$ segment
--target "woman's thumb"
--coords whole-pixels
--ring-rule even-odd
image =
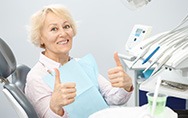
[[[58,69],[57,68],[53,69],[55,70],[55,78],[54,89],[57,85],[61,84],[60,75],[60,73]]]

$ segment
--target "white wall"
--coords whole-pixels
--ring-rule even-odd
[[[4,39],[9,45],[13,51],[16,57],[18,64],[22,63],[27,65],[31,67],[37,62],[40,50],[36,48],[31,44],[27,40],[27,34],[25,26],[28,24],[29,18],[35,11],[39,9],[43,6],[53,3],[59,3],[63,4],[69,8],[73,16],[78,23],[78,34],[75,38],[73,48],[70,54],[74,57],[81,57],[88,53],[92,53],[95,57],[99,67],[100,72],[107,78],[107,70],[111,67],[115,66],[113,58],[113,52],[116,51],[123,53],[125,50],[125,44],[134,24],[142,24],[149,25],[153,26],[153,34],[159,33],[174,28],[188,13],[187,5],[188,1],[186,0],[152,0],[152,2],[138,11],[132,11],[125,6],[122,2],[124,0],[39,0],[35,1],[31,0],[5,0],[1,1],[0,8],[0,38]],[[0,115],[4,117],[8,118],[17,117],[14,111],[11,107],[2,93],[0,91]],[[0,88],[2,91],[2,84]]]

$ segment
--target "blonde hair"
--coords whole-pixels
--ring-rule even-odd
[[[46,6],[42,9],[31,16],[31,21],[28,31],[29,29],[29,36],[32,43],[38,47],[42,47],[43,49],[43,44],[42,46],[40,42],[41,34],[41,30],[43,27],[44,22],[46,18],[47,13],[51,12],[60,17],[62,17],[66,19],[70,23],[74,33],[75,36],[77,32],[76,25],[76,24],[73,19],[70,13],[67,8],[61,5],[48,5],[50,6]]]

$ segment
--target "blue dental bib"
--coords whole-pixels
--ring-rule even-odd
[[[75,82],[76,84],[76,88],[77,92],[76,93],[76,97],[74,102],[64,107],[64,108],[68,113],[70,118],[88,118],[89,116],[90,115],[98,111],[103,109],[108,108],[108,106],[99,91],[98,84],[98,71],[96,63],[92,55],[90,54],[89,54],[77,61],[74,59],[71,60],[67,63],[59,68],[61,81],[62,83],[71,82]],[[46,76],[42,79],[53,89],[54,89],[54,86],[55,76],[51,76],[50,74]]]

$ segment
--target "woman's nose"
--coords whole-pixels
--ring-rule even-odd
[[[65,29],[61,28],[59,31],[59,35],[60,37],[65,36],[67,36],[67,33]]]

